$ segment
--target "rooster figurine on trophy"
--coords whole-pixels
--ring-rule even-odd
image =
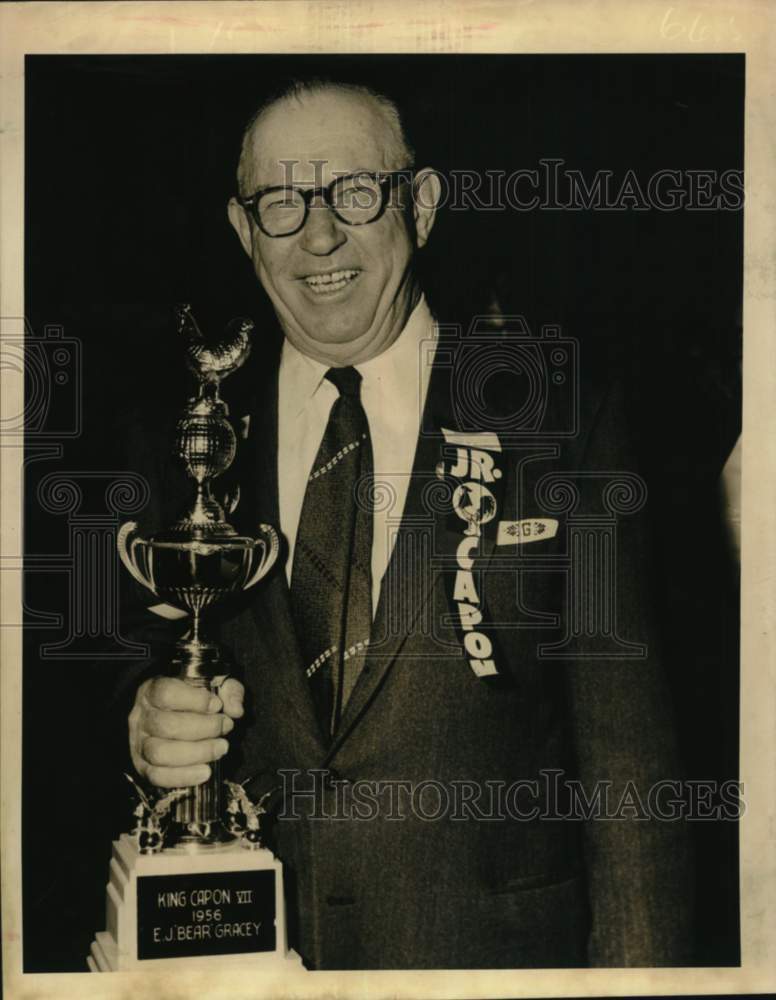
[[[219,957],[251,961],[299,963],[296,954],[287,950],[281,863],[261,843],[258,820],[263,803],[252,804],[241,785],[222,781],[218,762],[212,763],[209,781],[154,797],[134,782],[139,797],[136,830],[114,842],[107,889],[106,930],[97,934],[87,961],[92,971],[113,971]],[[207,346],[188,305],[180,307],[177,326],[185,341],[186,360],[197,381],[197,394],[189,400],[177,425],[175,449],[195,487],[194,501],[170,528],[143,539],[133,521],[122,526],[116,540],[121,561],[136,581],[167,604],[190,616],[190,627],[175,645],[170,666],[184,682],[216,691],[230,670],[227,655],[207,630],[207,610],[254,585],[272,568],[279,550],[278,535],[270,525],[258,525],[257,537],[239,535],[227,521],[223,506],[214,498],[210,482],[230,468],[236,453],[236,437],[219,392],[221,381],[242,365],[250,352],[250,320],[231,323],[231,335],[219,345]],[[228,794],[222,810],[222,790]]]

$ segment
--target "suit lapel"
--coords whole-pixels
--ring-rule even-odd
[[[408,637],[424,611],[441,572],[454,572],[456,553],[466,523],[453,512],[449,481],[440,479],[437,472],[443,460],[454,461],[455,448],[447,444],[443,432],[458,429],[458,423],[451,391],[452,367],[441,362],[450,353],[441,333],[426,399],[410,482],[400,527],[390,561],[382,582],[366,663],[347,704],[339,727],[324,762],[331,759],[357,723],[383,683]],[[497,534],[495,530],[482,534],[477,567],[484,570],[493,551]],[[499,508],[506,478],[504,474],[501,479],[490,487]]]
[[[258,583],[250,604],[265,652],[267,668],[262,674],[262,683],[273,684],[280,701],[289,707],[289,720],[297,719],[291,734],[300,763],[318,764],[325,751],[316,717],[291,614],[290,596],[285,569],[287,546],[282,538],[280,555],[275,566],[264,580]],[[255,535],[258,524],[265,523],[278,528],[280,522],[277,465],[278,443],[278,358],[255,393],[249,408],[250,419],[247,436],[240,450],[239,475],[244,497],[239,525],[246,534]]]

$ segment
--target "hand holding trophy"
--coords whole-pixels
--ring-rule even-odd
[[[281,865],[261,843],[258,819],[264,804],[253,805],[240,785],[226,781],[227,805],[222,807],[220,765],[214,760],[209,779],[200,785],[175,789],[153,800],[135,783],[139,798],[135,836],[124,834],[114,844],[107,894],[107,930],[97,934],[87,963],[93,972],[135,968],[150,959],[166,961],[221,956],[271,960],[295,959],[287,954]],[[179,310],[178,327],[185,340],[186,360],[197,381],[197,393],[189,400],[176,427],[175,450],[194,486],[194,500],[171,527],[146,538],[139,536],[135,521],[123,525],[116,539],[121,560],[134,579],[165,603],[190,616],[190,626],[175,645],[170,667],[185,684],[216,692],[230,672],[231,660],[207,627],[209,609],[252,587],[272,568],[280,548],[276,531],[268,525],[259,525],[256,537],[239,535],[228,522],[223,507],[213,495],[211,483],[231,466],[238,447],[226,405],[219,396],[220,382],[239,367],[250,353],[251,321],[233,321],[228,337],[215,347],[206,345],[188,305]]]

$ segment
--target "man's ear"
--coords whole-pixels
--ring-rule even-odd
[[[228,218],[239,239],[242,246],[248,256],[252,258],[252,235],[250,222],[245,211],[235,198],[231,198],[228,204]]]
[[[413,213],[416,235],[416,244],[418,248],[423,247],[427,241],[434,224],[437,208],[441,199],[442,189],[438,173],[432,168],[424,168],[415,174],[413,182]]]

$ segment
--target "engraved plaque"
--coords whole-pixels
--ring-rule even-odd
[[[276,947],[275,869],[210,873],[144,876],[137,878],[138,924],[138,960],[275,951]]]

